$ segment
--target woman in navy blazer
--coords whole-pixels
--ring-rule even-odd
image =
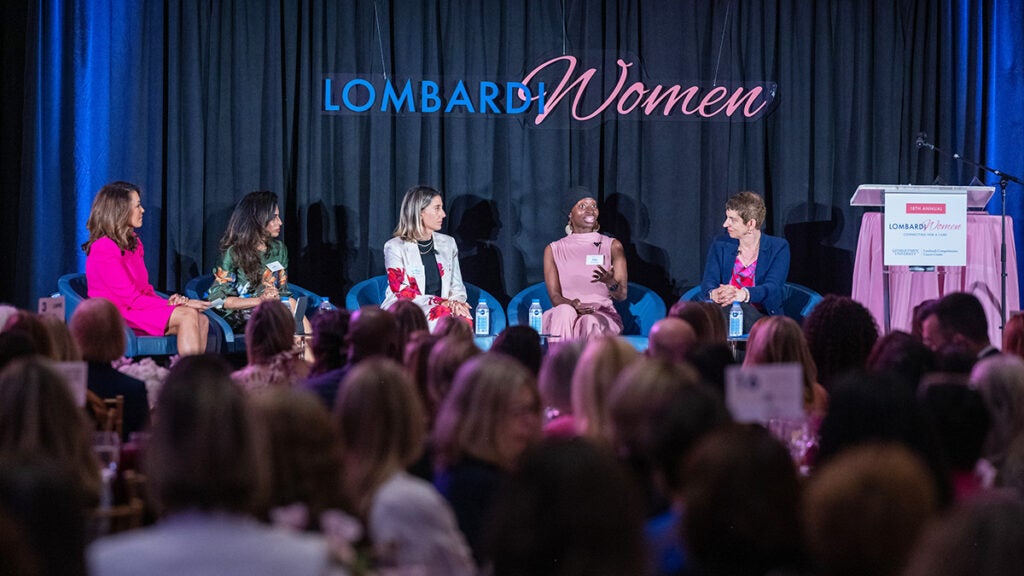
[[[726,202],[726,218],[723,225],[729,236],[717,238],[709,249],[702,284],[701,296],[726,307],[737,301],[751,304],[762,313],[770,315],[782,315],[783,287],[787,279],[790,261],[790,250],[788,242],[784,239],[762,233],[766,209],[763,199],[757,193],[746,191],[733,196]]]

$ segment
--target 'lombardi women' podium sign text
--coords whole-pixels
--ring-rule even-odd
[[[888,266],[966,266],[966,236],[967,194],[947,191],[922,189],[914,193],[886,193],[884,199],[884,252],[883,263]]]

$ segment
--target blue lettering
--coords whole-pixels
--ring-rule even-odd
[[[438,96],[439,89],[437,84],[432,81],[423,81],[421,84],[421,112],[437,112],[440,108],[441,102]]]
[[[460,79],[453,92],[445,109],[445,113],[450,113],[455,106],[464,106],[467,112],[471,113],[476,112],[463,83]]]
[[[366,80],[357,78],[348,82],[345,86],[342,92],[342,98],[343,102],[348,109],[357,112],[363,112],[372,107],[375,100],[375,90],[372,85]],[[353,104],[349,97],[349,93],[354,86],[362,86],[366,88],[368,92],[368,100],[364,105],[360,106]]]
[[[484,81],[480,83],[480,96],[479,109],[481,113],[487,113],[488,108],[489,110],[496,114],[501,114],[501,112],[494,103],[494,99],[498,96],[499,89],[497,83]]]
[[[331,103],[331,78],[325,78],[324,106],[325,111],[336,111],[341,108],[337,105]]]
[[[524,112],[529,108],[531,100],[531,93],[529,89],[525,84],[517,82],[510,82],[506,84],[506,113],[511,114],[518,114]],[[522,102],[521,106],[516,104],[516,94],[519,89],[523,92]]]
[[[545,110],[544,97],[545,97],[544,82],[538,82],[538,97],[539,109],[538,114],[543,115],[545,114]]]
[[[401,92],[400,96],[396,94],[393,85],[389,79],[384,86],[384,93],[382,99],[381,111],[387,111],[389,106],[389,102],[393,103],[395,112],[400,112],[408,99],[408,112],[415,112],[415,108],[414,99],[412,94],[411,81],[407,80]]]

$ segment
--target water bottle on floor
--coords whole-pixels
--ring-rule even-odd
[[[474,323],[475,335],[480,336],[488,336],[490,332],[489,319],[489,308],[485,300],[480,300],[476,307]]]
[[[742,336],[743,332],[743,311],[739,301],[734,301],[731,307],[729,315],[728,337],[732,338]]]
[[[532,299],[532,301],[528,312],[529,326],[539,333],[542,333],[542,317],[543,311],[539,299]]]

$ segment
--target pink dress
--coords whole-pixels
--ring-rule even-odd
[[[603,266],[607,269],[611,267],[611,238],[596,232],[572,234],[550,244],[561,287],[562,296],[570,300],[579,299],[581,303],[592,305],[595,309],[594,313],[581,315],[569,304],[562,304],[544,312],[542,325],[544,333],[562,341],[585,339],[595,336],[620,334],[622,330],[622,321],[614,307],[607,286],[600,282],[592,282],[595,264],[587,264],[588,256],[603,256]]]
[[[165,335],[169,319],[174,309],[166,299],[157,295],[148,281],[148,272],[145,265],[143,245],[140,240],[136,249],[122,254],[120,249],[110,238],[104,237],[93,242],[86,260],[86,274],[89,298],[101,297],[111,301],[125,318],[127,325],[137,333],[160,336]]]

